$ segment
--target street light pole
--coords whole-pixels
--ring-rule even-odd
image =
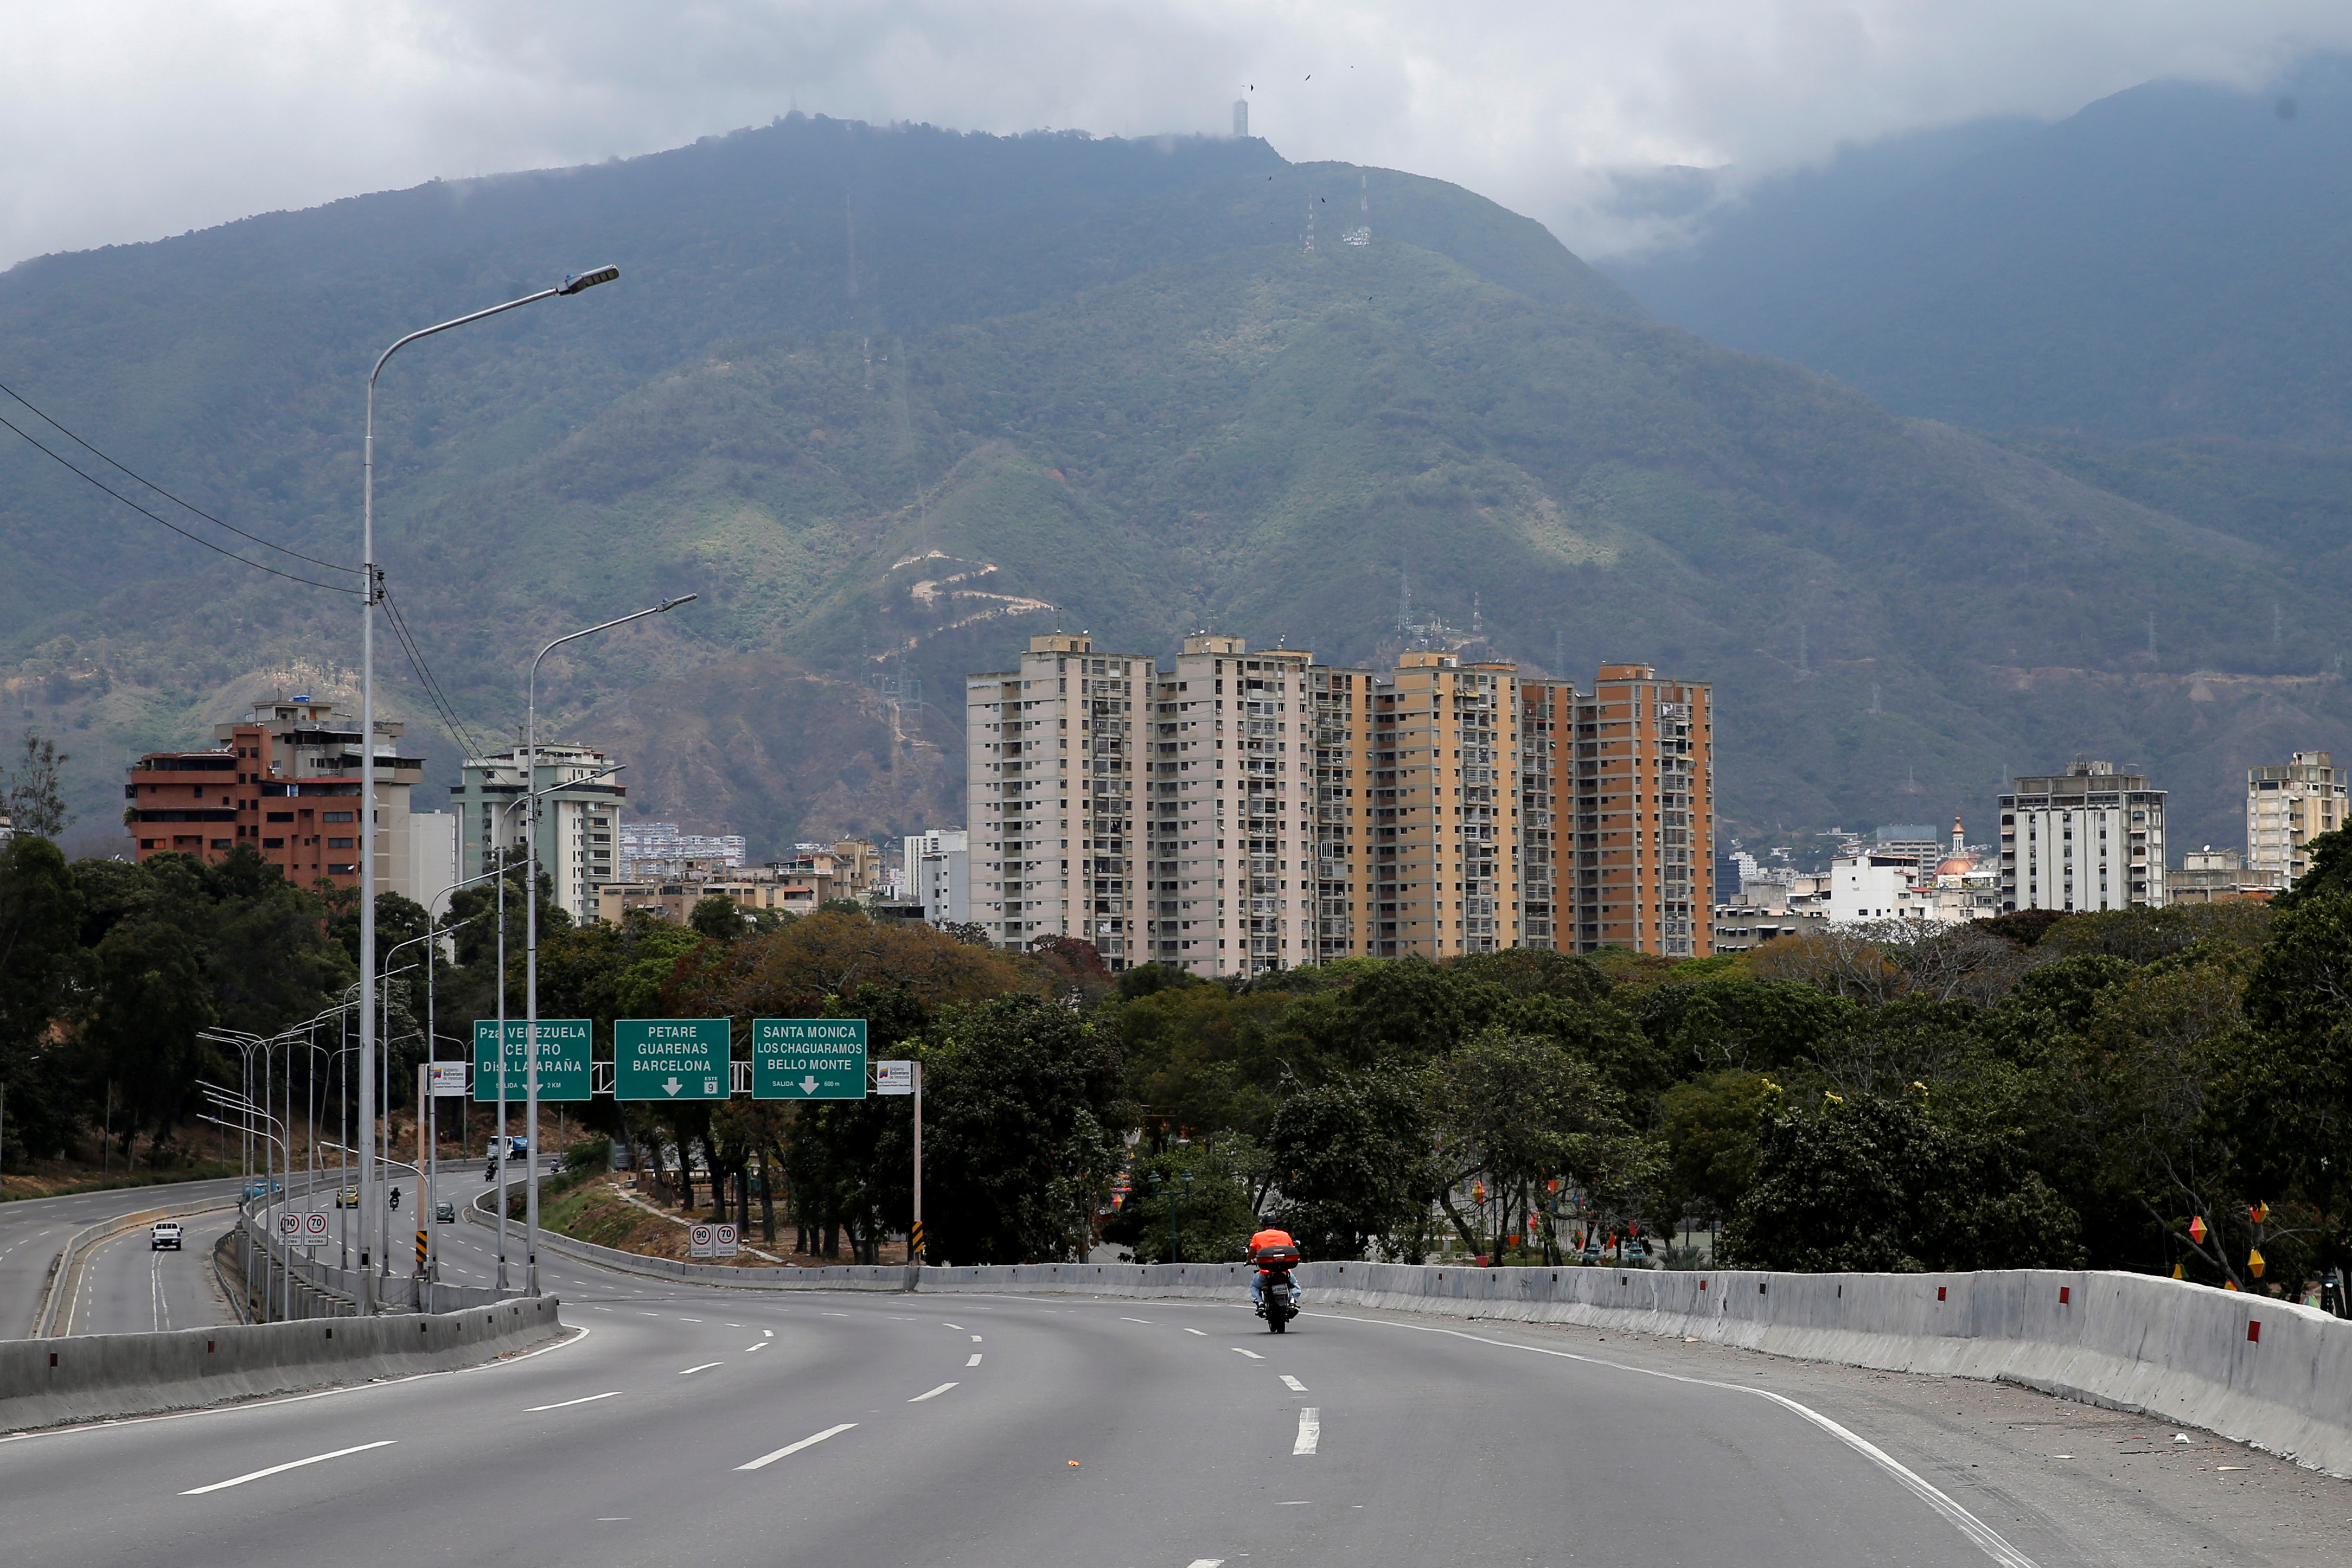
[[[375,783],[373,633],[375,608],[382,595],[382,572],[374,559],[373,516],[373,409],[377,379],[392,355],[409,342],[547,298],[571,295],[618,277],[620,269],[610,265],[567,277],[563,284],[412,332],[395,340],[380,354],[367,380],[362,456],[363,475],[362,602],[360,937],[361,1123],[372,1145],[375,1092],[375,927],[377,815]],[[372,1161],[361,1161],[362,1202],[368,1206],[374,1197]],[[373,1315],[377,1308],[372,1281],[362,1288],[358,1308],[362,1315]]]
[[[536,674],[541,663],[555,647],[666,612],[698,599],[699,593],[690,593],[556,639],[541,648],[530,663],[527,681],[527,714],[525,777],[527,873],[526,881],[527,931],[526,936],[527,1005],[525,1048],[527,1167],[525,1293],[535,1297],[541,1293],[536,1247],[540,1210],[539,1078],[537,970],[538,931],[536,879],[540,796],[544,793],[538,781],[535,709]]]

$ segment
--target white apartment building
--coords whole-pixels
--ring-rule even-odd
[[[2146,776],[2117,774],[2108,761],[2079,760],[2063,776],[2020,777],[2012,780],[2012,792],[2000,797],[2000,909],[2003,912],[2039,908],[2074,912],[2164,906],[2168,901],[2164,827],[2166,791],[2151,789]]]
[[[2334,769],[2330,752],[2294,752],[2286,765],[2249,768],[2247,784],[2245,869],[2275,874],[2277,886],[2291,886],[2309,868],[2305,846],[2312,838],[2347,826],[2347,770]]]
[[[902,841],[904,886],[901,896],[922,904],[924,921],[934,926],[970,922],[970,854],[967,831],[935,829],[919,835],[907,836]]]
[[[1913,887],[1919,870],[1916,856],[1865,853],[1832,859],[1828,894],[1828,919],[1836,924],[1896,919],[1921,920],[1927,918],[1931,903]]]
[[[1138,812],[1142,741],[1139,727],[1147,719],[1158,666],[1150,655],[1098,653],[1088,635],[1058,633],[1034,636],[1017,668],[966,677],[966,744],[969,918],[1005,948],[1020,949],[1042,936],[1066,935],[1092,942],[1114,971],[1141,961],[1134,885],[1145,851]]]
[[[590,747],[541,744],[538,749],[536,786],[540,796],[538,857],[542,871],[551,878],[553,900],[582,924],[597,917],[597,884],[617,880],[615,841],[627,790],[613,775],[594,777],[610,765],[605,755]],[[519,856],[525,851],[527,812],[524,809],[525,747],[516,747],[509,751],[465,760],[461,780],[449,793],[459,820],[460,875],[469,879],[492,870],[499,845]]]

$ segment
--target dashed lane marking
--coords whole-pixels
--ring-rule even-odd
[[[940,1385],[907,1401],[912,1403],[928,1401],[959,1385],[958,1382],[948,1382]]]
[[[184,1490],[180,1495],[190,1496],[204,1495],[304,1467],[358,1453],[394,1445],[397,1440],[386,1439],[355,1446],[276,1465],[218,1482]]]
[[[723,1362],[713,1362],[680,1370],[679,1375],[688,1375],[723,1364]]]
[[[854,1428],[857,1424],[845,1422],[793,1443],[736,1468],[743,1471],[755,1471],[778,1460]]]
[[[1261,1360],[1265,1359],[1264,1355],[1242,1347],[1232,1347],[1236,1353],[1251,1359]]]
[[[605,1393],[526,1408],[526,1413],[535,1413],[577,1406],[618,1396],[621,1391],[610,1391]]]
[[[1291,1375],[1280,1375],[1280,1380],[1294,1392],[1304,1393],[1308,1391],[1304,1384]]]
[[[967,1367],[975,1367],[982,1364],[982,1354],[976,1352],[971,1354],[967,1362]]]
[[[1317,1452],[1320,1430],[1319,1409],[1316,1407],[1306,1407],[1301,1410],[1293,1452],[1294,1456],[1312,1455]]]

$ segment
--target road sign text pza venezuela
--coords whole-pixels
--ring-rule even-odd
[[[860,1019],[753,1019],[753,1096],[761,1100],[864,1099],[866,1094],[867,1021]]]

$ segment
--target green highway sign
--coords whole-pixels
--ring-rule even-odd
[[[539,1019],[539,1098],[542,1101],[587,1101],[591,1099],[591,1020],[582,1019]],[[476,1019],[474,1047],[474,1096],[476,1103],[496,1103],[500,1097],[499,1077],[501,1056],[498,1047],[499,1026],[497,1019]],[[509,1019],[506,1025],[505,1099],[511,1103],[523,1103],[528,1095],[526,1045],[527,1020]]]
[[[758,1100],[817,1100],[864,1099],[866,1094],[867,1020],[841,1019],[753,1019],[752,1095]]]
[[[731,1090],[730,1019],[624,1019],[614,1021],[615,1066],[614,1097],[623,1101],[724,1101]]]

